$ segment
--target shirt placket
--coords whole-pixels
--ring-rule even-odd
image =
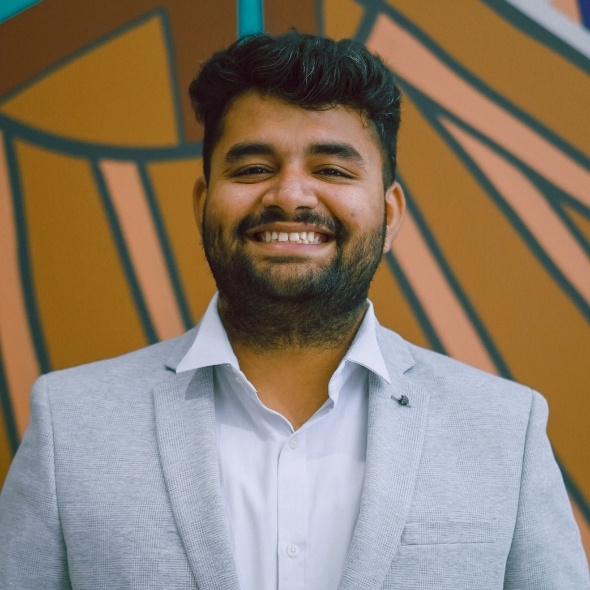
[[[307,475],[306,445],[307,439],[305,433],[296,432],[284,444],[279,455],[278,472],[278,590],[304,590],[308,547]]]

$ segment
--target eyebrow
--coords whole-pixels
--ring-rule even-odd
[[[256,142],[243,142],[233,145],[227,152],[224,158],[225,162],[229,164],[238,162],[242,159],[250,156],[271,155],[275,153],[275,151],[269,144]]]
[[[336,156],[342,159],[352,161],[364,166],[365,162],[364,158],[361,155],[352,145],[343,143],[318,143],[310,146],[307,150],[308,155],[331,155]]]
[[[326,155],[335,156],[345,160],[352,161],[362,166],[365,166],[365,161],[361,155],[352,145],[344,143],[315,143],[307,148],[306,152],[307,156]],[[231,164],[238,162],[243,159],[252,156],[265,156],[272,155],[276,153],[275,149],[270,144],[259,142],[242,142],[234,145],[229,149],[225,155],[224,159],[226,163]]]

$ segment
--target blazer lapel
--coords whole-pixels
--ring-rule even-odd
[[[227,531],[219,478],[217,459],[213,393],[213,370],[208,368],[176,374],[171,372],[169,378],[154,389],[154,397],[158,442],[166,484],[178,529],[199,590],[239,590],[237,575]]]
[[[428,393],[410,375],[414,361],[405,343],[397,335],[389,334],[383,337],[388,341],[380,343],[389,370],[391,384],[373,374],[370,375],[367,453],[364,484],[359,515],[345,569],[339,588],[343,590],[352,590],[381,588],[399,546],[403,529],[410,509],[421,456],[425,432],[428,406]],[[397,401],[404,394],[409,400],[409,405],[402,405]]]

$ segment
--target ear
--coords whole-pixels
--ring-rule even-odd
[[[393,241],[397,235],[401,227],[406,208],[406,202],[402,187],[398,182],[394,182],[387,190],[385,194],[386,231],[386,236],[383,251],[384,254],[391,249]]]
[[[196,181],[193,188],[193,208],[194,216],[200,233],[202,233],[202,225],[207,194],[207,187],[206,182],[203,176],[200,176]]]

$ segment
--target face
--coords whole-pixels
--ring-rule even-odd
[[[224,119],[222,134],[212,153],[209,186],[201,178],[195,186],[195,212],[202,231],[205,251],[222,296],[227,289],[237,288],[243,293],[254,289],[258,295],[292,298],[311,297],[319,292],[335,292],[340,284],[355,285],[366,281],[366,289],[384,252],[388,250],[400,226],[404,208],[403,194],[398,183],[384,189],[382,159],[378,143],[367,120],[356,111],[342,106],[318,111],[303,109],[274,97],[263,97],[253,90],[234,99]]]

